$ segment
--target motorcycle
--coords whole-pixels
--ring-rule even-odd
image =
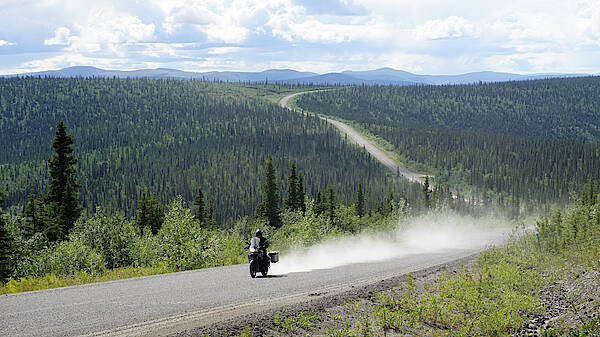
[[[257,237],[251,239],[250,245],[246,248],[250,250],[248,254],[249,260],[249,264],[250,276],[254,279],[259,271],[263,276],[267,276],[271,261],[274,263],[278,262],[278,252],[271,252],[267,253],[266,248],[260,247],[259,242],[259,238],[255,238]]]

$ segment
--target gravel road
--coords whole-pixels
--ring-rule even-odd
[[[423,175],[418,173],[412,172],[400,166],[385,153],[379,149],[370,142],[364,138],[354,129],[349,125],[339,121],[319,116],[320,118],[335,126],[337,128],[343,133],[347,135],[358,145],[365,148],[372,155],[385,166],[389,168],[394,173],[398,173],[411,181],[422,183],[422,179]],[[288,109],[293,110],[289,105],[289,102],[292,98],[302,94],[309,93],[310,91],[306,92],[302,92],[289,95],[281,99],[280,106]]]
[[[378,282],[385,279],[448,262],[476,253],[484,246],[465,249],[449,249],[441,251],[404,256],[378,262],[345,265],[334,268],[287,274],[274,274],[269,277],[250,279],[247,265],[237,265],[99,283],[0,296],[0,336],[72,336],[76,335],[113,336],[166,335],[204,326],[267,309],[304,302],[314,298],[315,294],[333,294],[346,291],[356,286]],[[284,255],[279,263],[285,261]]]

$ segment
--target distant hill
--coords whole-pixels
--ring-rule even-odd
[[[487,71],[453,75],[420,75],[390,68],[384,68],[367,71],[345,71],[338,73],[319,74],[311,72],[301,72],[289,69],[272,69],[259,72],[234,72],[230,71],[190,72],[166,68],[131,70],[133,71],[108,70],[87,66],[77,66],[57,70],[27,73],[16,75],[7,75],[3,77],[26,76],[57,77],[100,77],[168,79],[193,79],[216,80],[230,82],[274,82],[294,84],[315,84],[320,85],[327,84],[350,85],[410,85],[421,84],[425,85],[464,84],[484,82],[499,82],[564,77],[573,77],[584,76],[587,74],[558,74],[554,73],[542,74],[531,74],[525,75],[509,73]]]

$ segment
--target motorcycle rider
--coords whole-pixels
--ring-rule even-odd
[[[262,257],[263,261],[267,261],[264,259],[268,259],[267,252],[267,248],[269,247],[269,243],[267,239],[263,236],[263,231],[260,229],[258,229],[255,234],[255,235],[259,240],[259,251]]]

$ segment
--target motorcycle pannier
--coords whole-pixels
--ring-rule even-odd
[[[268,253],[268,254],[270,258],[272,263],[277,263],[279,260],[279,252],[275,251],[271,252]]]

